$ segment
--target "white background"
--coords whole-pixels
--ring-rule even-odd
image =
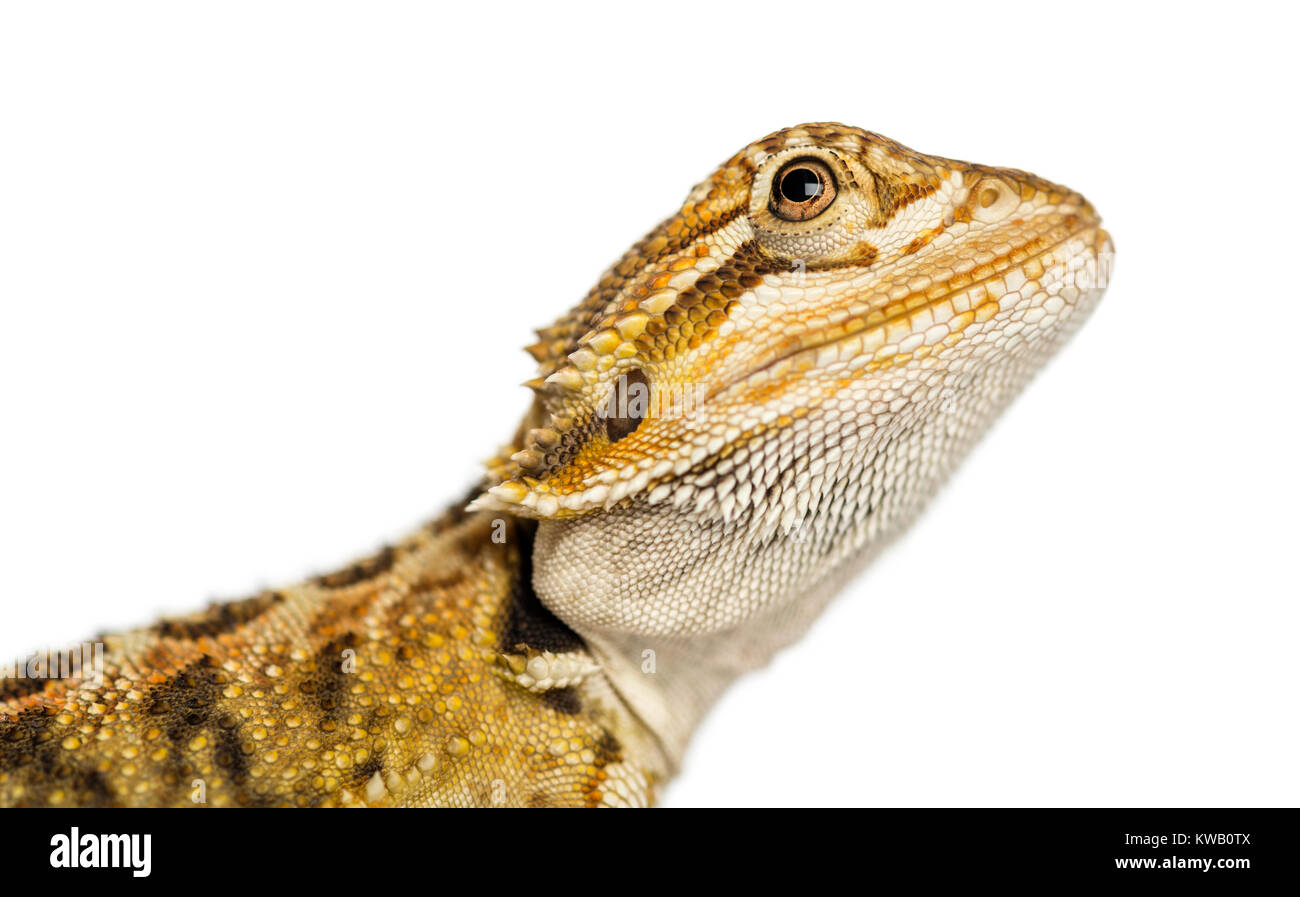
[[[628,244],[673,210],[690,187],[741,146],[786,124],[835,119],[883,133],[926,152],[1028,169],[1083,191],[1103,214],[1118,246],[1113,286],[1093,320],[1013,408],[916,527],[842,597],[804,641],[731,691],[700,731],[666,805],[1296,805],[1300,800],[1297,694],[1295,348],[1298,302],[1293,23],[1245,4],[1154,13],[1137,4],[909,5],[899,14],[865,3],[563,5],[167,3],[5,5],[0,27],[0,652],[8,658],[330,569],[412,528],[460,495],[526,406],[530,331],[569,308]]]

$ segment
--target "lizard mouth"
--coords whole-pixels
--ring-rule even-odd
[[[811,329],[788,338],[773,353],[709,393],[709,400],[737,389],[772,388],[834,365],[838,371],[889,366],[947,349],[961,340],[967,327],[990,319],[1010,306],[1005,297],[1016,293],[1030,280],[1046,281],[1048,274],[1065,276],[1057,293],[1063,306],[1073,305],[1089,289],[1105,286],[1103,256],[1110,251],[1111,239],[1096,217],[1067,216],[1061,227],[1034,237],[950,279],[944,292],[935,295],[933,285],[897,298],[884,292],[863,314],[845,315],[831,326]],[[853,298],[860,305],[862,293]],[[1073,285],[1077,294],[1066,291]]]

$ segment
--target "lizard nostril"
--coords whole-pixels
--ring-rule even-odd
[[[967,205],[973,218],[982,223],[994,223],[1007,217],[1021,205],[1019,191],[1001,180],[993,177],[986,177],[973,186]]]

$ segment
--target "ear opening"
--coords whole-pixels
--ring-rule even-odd
[[[651,393],[648,377],[641,369],[631,369],[617,378],[606,406],[602,409],[607,437],[611,443],[615,443],[636,431],[644,419],[649,416]]]

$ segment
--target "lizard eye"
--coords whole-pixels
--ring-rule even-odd
[[[829,167],[818,158],[801,158],[789,162],[780,169],[773,179],[770,206],[772,213],[778,217],[790,221],[802,221],[814,218],[832,204],[837,192],[836,182]]]

